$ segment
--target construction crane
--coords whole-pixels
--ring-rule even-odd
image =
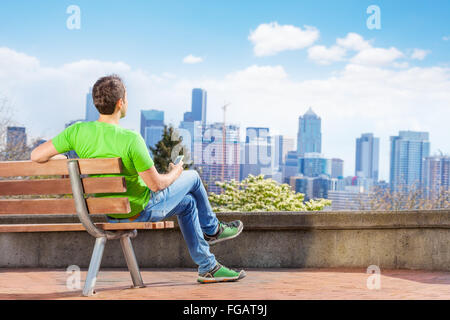
[[[226,181],[225,180],[225,172],[226,154],[226,113],[227,107],[232,103],[226,103],[226,101],[222,107],[223,111],[223,126],[222,130],[223,134],[222,141],[222,173],[221,171],[222,178],[222,182]]]

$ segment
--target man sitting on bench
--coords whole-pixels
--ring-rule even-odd
[[[73,150],[82,158],[107,158],[118,157],[122,158],[127,189],[125,193],[95,195],[104,197],[125,196],[129,198],[131,210],[130,214],[112,214],[107,216],[108,222],[156,222],[171,216],[176,215],[190,254],[193,260],[198,266],[198,283],[214,282],[241,280],[246,275],[243,269],[238,272],[221,265],[210,251],[209,245],[234,238],[240,234],[244,224],[238,220],[228,223],[220,222],[211,208],[206,191],[196,170],[183,170],[183,161],[175,165],[171,163],[169,172],[164,174],[158,173],[150,156],[144,140],[139,133],[119,127],[119,120],[125,116],[128,108],[126,89],[121,78],[116,75],[99,78],[93,88],[93,101],[100,114],[97,121],[74,123],[51,140],[43,143],[31,152],[31,161],[45,162],[56,155]]]

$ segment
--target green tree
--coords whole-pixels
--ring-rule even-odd
[[[161,173],[165,173],[169,171],[169,163],[175,160],[176,155],[185,155],[183,160],[185,168],[188,168],[192,165],[188,164],[190,160],[190,154],[188,150],[182,144],[182,137],[178,134],[177,130],[172,127],[166,125],[164,128],[163,134],[161,139],[154,147],[150,147],[153,157],[152,156],[157,171]],[[174,159],[172,159],[172,153],[174,153]]]
[[[223,189],[223,193],[219,194],[210,193],[209,198],[211,204],[216,212],[222,212],[241,211],[245,212],[260,211],[316,211],[321,210],[326,206],[331,206],[331,200],[321,199],[311,200],[304,203],[304,194],[300,193],[295,193],[288,184],[280,184],[272,179],[264,179],[263,175],[254,176],[250,175],[240,182],[233,180],[225,182],[217,182],[215,183]]]

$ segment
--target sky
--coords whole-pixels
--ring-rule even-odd
[[[389,138],[404,129],[430,132],[431,154],[450,153],[449,131],[450,103],[450,1],[317,0],[293,1],[20,1],[1,0],[0,5],[0,98],[6,99],[17,125],[26,126],[29,137],[51,138],[63,129],[66,122],[84,117],[86,93],[99,77],[116,72],[124,79],[128,91],[129,107],[127,117],[120,121],[123,127],[139,131],[139,117],[141,108],[165,110],[165,122],[178,126],[184,112],[190,110],[192,87],[204,88],[208,93],[207,122],[222,121],[221,106],[228,101],[227,121],[240,125],[270,127],[271,133],[296,138],[299,117],[311,107],[322,118],[322,154],[344,160],[344,175],[353,175],[355,164],[355,141],[362,133],[371,132],[380,139],[380,179],[389,180]],[[380,11],[367,10],[372,4]],[[70,8],[75,5],[80,14]]]

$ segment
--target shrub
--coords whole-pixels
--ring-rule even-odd
[[[209,198],[210,202],[216,212],[223,212],[240,211],[244,212],[261,211],[316,211],[321,210],[326,206],[331,205],[331,201],[324,199],[311,200],[304,203],[304,194],[300,193],[295,193],[288,184],[280,184],[272,179],[264,179],[263,175],[254,176],[250,175],[240,182],[234,180],[223,182],[217,182],[215,183],[223,189],[223,193],[219,194],[210,193]]]

